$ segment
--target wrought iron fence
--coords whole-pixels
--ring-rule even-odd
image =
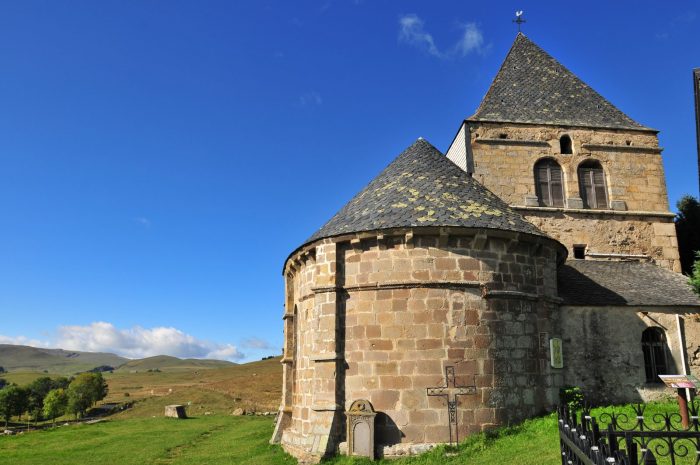
[[[563,407],[558,410],[558,424],[560,436],[560,445],[563,465],[654,465],[659,464],[682,465],[700,465],[700,423],[698,417],[700,403],[694,401],[688,404],[690,419],[688,428],[681,427],[681,416],[677,413],[660,413],[644,414],[648,407],[644,404],[633,405],[633,415],[620,411],[603,412],[594,417],[589,406],[582,408],[580,412]]]

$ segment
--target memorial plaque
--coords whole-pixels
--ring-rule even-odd
[[[550,338],[550,361],[551,367],[556,368],[563,368],[564,365],[563,358],[562,340],[559,338]]]
[[[374,451],[374,424],[376,413],[368,400],[361,399],[353,402],[346,413],[347,421],[348,455],[368,457],[373,460],[375,458]]]

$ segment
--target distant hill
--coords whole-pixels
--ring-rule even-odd
[[[203,359],[181,359],[176,357],[163,355],[128,361],[119,367],[119,371],[136,371],[140,372],[150,370],[180,370],[203,369],[223,368],[236,365],[235,363],[226,361]]]
[[[9,372],[45,372],[53,374],[70,375],[91,370],[97,367],[108,366],[120,371],[141,372],[152,370],[171,371],[224,368],[237,365],[227,361],[202,359],[185,359],[164,355],[132,360],[110,353],[99,353],[37,348],[28,346],[0,344],[0,366]]]
[[[0,344],[0,366],[9,372],[23,371],[46,372],[66,375],[70,375],[104,365],[111,366],[115,368],[130,360],[110,353],[98,353],[74,351],[69,351],[61,349],[47,349],[18,345]]]

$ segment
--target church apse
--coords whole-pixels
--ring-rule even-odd
[[[457,384],[474,386],[474,391],[460,397],[455,421],[459,437],[534,415],[553,406],[560,380],[548,364],[547,336],[557,330],[552,325],[552,303],[556,301],[556,265],[566,257],[564,247],[522,220],[499,199],[480,186],[425,141],[419,140],[402,154],[389,167],[308,242],[289,257],[286,264],[288,306],[297,308],[293,384],[286,383],[284,398],[293,401],[279,439],[284,448],[296,456],[311,459],[334,454],[346,440],[344,411],[357,399],[368,399],[377,411],[376,442],[388,456],[402,448],[450,441],[450,417],[444,397],[427,395],[427,389],[445,384],[445,368],[453,368]],[[368,218],[363,217],[383,209],[384,216]]]

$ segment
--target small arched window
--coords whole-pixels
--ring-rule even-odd
[[[667,370],[666,343],[665,335],[662,329],[658,327],[649,327],[642,332],[642,349],[643,353],[646,378],[646,382],[661,382],[657,375],[668,374]]]
[[[608,209],[608,204],[605,174],[602,167],[598,161],[592,160],[583,163],[579,166],[578,171],[580,194],[585,208],[598,209]]]
[[[572,154],[572,141],[569,135],[563,135],[560,139],[560,153],[563,154]]]
[[[540,206],[557,207],[564,207],[563,178],[561,167],[557,162],[551,159],[542,159],[535,164],[534,171],[536,192]]]

